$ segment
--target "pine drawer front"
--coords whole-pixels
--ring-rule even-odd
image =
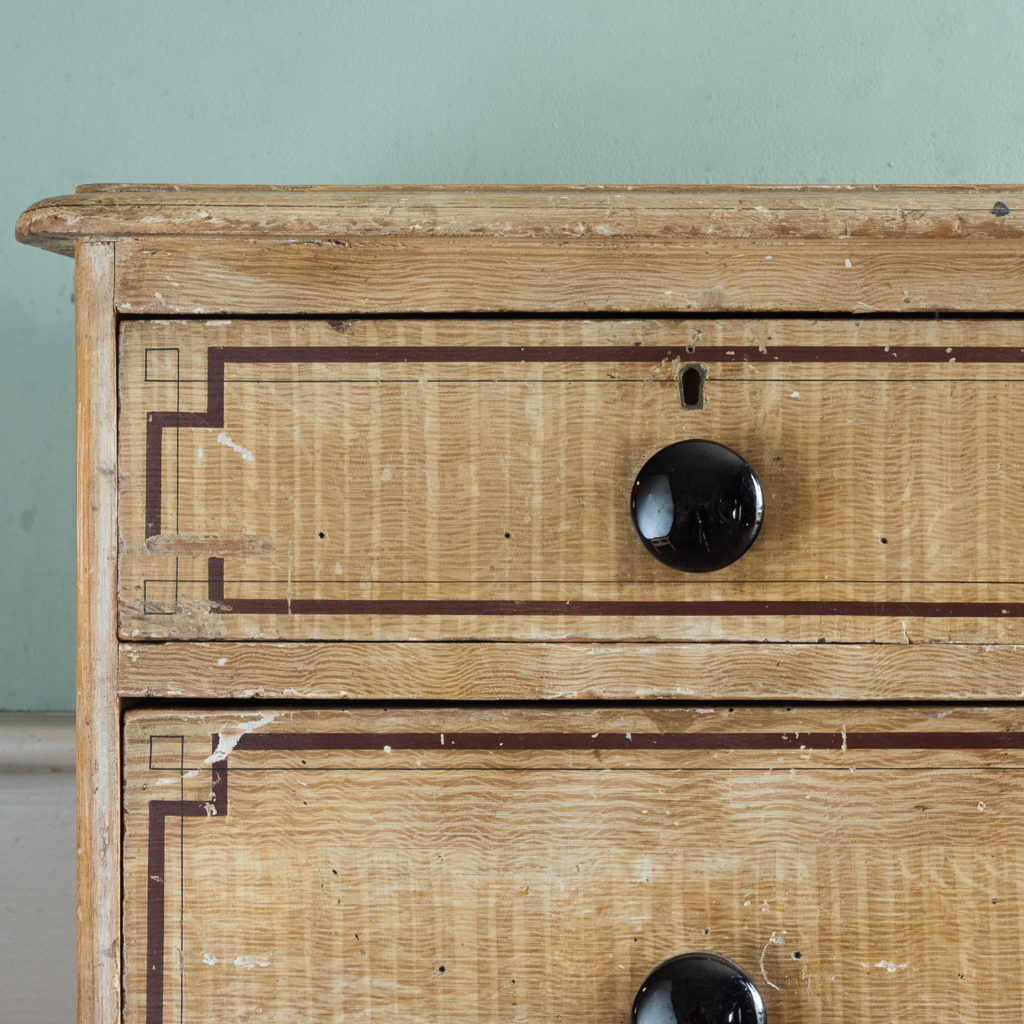
[[[1024,873],[1023,733],[1019,709],[788,710],[784,708],[507,710],[253,710],[241,706],[231,711],[129,711],[126,721],[124,904],[126,1024],[258,1019],[269,1024],[388,1020],[566,1020],[620,1022],[648,971],[667,956],[694,949],[713,950],[734,960],[754,979],[766,1001],[769,1020],[799,1022],[920,1020],[1009,1021],[1024,1003],[1020,911]]]
[[[1009,442],[1021,428],[1024,340],[1017,320],[400,320],[272,321],[127,321],[120,329],[120,611],[122,638],[374,640],[443,639],[1015,642],[1024,610],[1024,555],[1016,540],[1024,530],[1024,451]],[[684,574],[662,566],[643,549],[631,526],[628,496],[643,462],[669,443],[691,437],[713,439],[743,454],[762,480],[766,511],[762,533],[744,557],[718,573]],[[678,383],[680,368],[692,362],[706,373],[702,408],[683,410]]]

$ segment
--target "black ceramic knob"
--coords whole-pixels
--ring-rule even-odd
[[[634,1001],[631,1018],[632,1024],[766,1024],[766,1015],[760,993],[740,968],[725,958],[714,953],[700,952],[684,954],[665,961],[652,972],[641,987]]]
[[[633,487],[630,507],[635,530],[647,549],[659,560],[676,569],[689,572],[707,572],[723,568],[738,559],[755,540],[763,520],[763,497],[760,484],[751,466],[734,451],[714,441],[691,439],[672,444],[652,456],[639,472]]]

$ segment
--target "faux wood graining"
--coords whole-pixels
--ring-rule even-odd
[[[911,644],[536,643],[391,643],[385,644],[230,642],[168,644],[136,643],[121,646],[118,677],[121,694],[127,698],[289,699],[522,701],[633,700],[818,700],[957,701],[1020,700],[1024,683],[1024,647],[1005,645]]]
[[[647,972],[669,954],[702,947],[725,951],[756,980],[771,1019],[800,1024],[903,1019],[909,1008],[972,1024],[1012,1018],[1024,1001],[1019,919],[1024,851],[1019,769],[1024,766],[1024,725],[1017,709],[787,711],[780,709],[665,710],[302,712],[237,708],[200,713],[134,712],[127,715],[125,817],[125,1023],[156,1024],[256,1017],[271,1024],[408,1019],[621,1021]]]
[[[135,321],[122,326],[120,345],[121,429],[120,433],[121,629],[124,637],[351,639],[592,639],[1014,642],[1024,613],[1024,562],[1014,539],[1023,528],[1024,454],[1011,444],[1022,405],[1024,340],[1015,321],[382,321]],[[627,504],[634,475],[654,451],[685,437],[710,437],[744,454],[761,478],[767,509],[762,533],[749,553],[725,571],[699,576],[675,573],[652,560],[633,535]],[[704,409],[683,412],[677,389],[678,368],[691,360],[707,368]]]

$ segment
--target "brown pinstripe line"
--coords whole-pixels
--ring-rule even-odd
[[[515,733],[459,732],[389,733],[247,733],[239,739],[234,749],[260,751],[294,751],[381,750],[385,745],[394,750],[492,751],[496,752],[594,750],[838,750],[910,750],[915,749],[942,750],[1024,749],[1024,732],[987,731],[983,732],[878,732],[840,733],[773,732],[769,733],[734,732],[708,733],[581,733],[537,732]]]
[[[208,559],[208,600],[215,611],[221,614],[274,615],[423,615],[548,616],[575,615],[597,617],[620,616],[655,617],[695,617],[711,615],[725,617],[817,615],[946,618],[979,617],[1024,618],[1024,602],[944,602],[699,600],[685,601],[487,600],[457,599],[426,600],[404,599],[297,599],[281,598],[261,599],[225,597],[224,558],[212,557]]]
[[[211,769],[212,782],[211,801],[150,801],[148,823],[147,898],[147,939],[146,1024],[163,1024],[164,954],[165,928],[165,843],[167,818],[188,817],[225,816],[227,812],[227,759],[214,762]],[[219,739],[215,734],[212,747],[216,750]]]

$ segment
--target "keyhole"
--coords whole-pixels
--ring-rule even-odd
[[[678,379],[679,393],[682,407],[685,411],[702,409],[704,404],[704,383],[706,379],[706,371],[700,364],[689,364],[681,368]]]

